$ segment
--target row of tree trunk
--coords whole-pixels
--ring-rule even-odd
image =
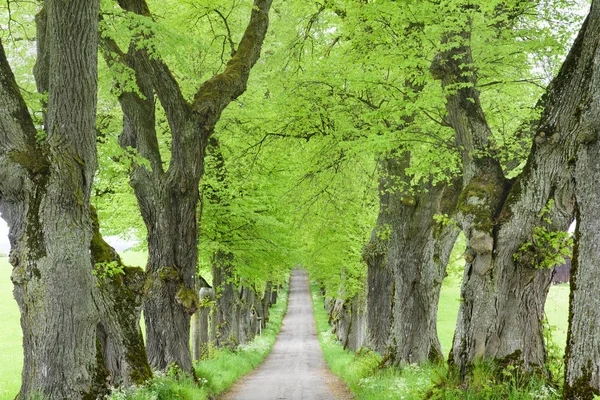
[[[257,61],[267,28],[271,0],[255,0],[246,32],[223,72],[202,84],[191,102],[186,101],[170,71],[157,55],[150,57],[141,43],[148,37],[133,37],[126,53],[108,35],[98,35],[100,10],[98,0],[85,1],[45,0],[37,18],[37,60],[34,72],[38,91],[47,96],[42,123],[33,121],[0,42],[0,212],[9,225],[10,261],[13,266],[14,295],[20,308],[23,334],[24,360],[21,388],[17,398],[90,399],[102,396],[110,386],[142,383],[151,376],[151,368],[163,370],[174,364],[189,374],[194,374],[189,346],[190,318],[199,305],[196,290],[198,184],[203,171],[206,144],[224,108],[245,90],[250,70]],[[102,239],[95,213],[90,211],[91,190],[97,165],[96,136],[96,116],[99,37],[102,41],[102,53],[110,66],[120,64],[132,70],[138,91],[117,90],[124,116],[120,143],[127,152],[133,150],[151,163],[149,168],[135,164],[131,170],[131,182],[147,227],[149,260],[146,270],[123,266],[118,256]],[[172,132],[170,165],[165,170],[158,146],[155,123],[155,94],[165,110]],[[152,18],[145,0],[120,0],[119,4],[125,11]],[[146,323],[146,348],[142,340],[139,319],[142,306]]]
[[[349,299],[329,297],[325,299],[325,307],[329,316],[329,322],[332,327],[332,332],[344,348],[349,350],[356,351],[363,347],[367,344],[366,340],[367,326],[366,300],[365,296],[357,295]]]
[[[192,352],[194,361],[206,358],[213,347],[224,347],[232,349],[252,341],[257,335],[261,334],[269,320],[269,309],[277,300],[277,288],[273,286],[271,282],[266,282],[263,294],[240,281],[234,275],[231,255],[223,252],[217,252],[213,258],[213,288],[205,282],[199,283],[199,293],[200,301],[198,310],[193,318],[192,343]]]
[[[558,246],[566,245],[565,233],[573,220],[577,221],[572,269],[568,340],[565,358],[564,399],[591,399],[600,393],[600,296],[597,289],[600,279],[600,225],[598,221],[600,192],[596,183],[600,172],[600,147],[598,140],[600,121],[600,42],[600,1],[593,1],[590,12],[560,72],[549,86],[542,102],[543,114],[530,127],[533,143],[524,171],[515,179],[505,178],[500,162],[494,157],[490,140],[491,131],[479,101],[477,75],[468,45],[470,21],[466,18],[455,25],[466,28],[448,32],[443,40],[460,43],[436,58],[431,71],[447,90],[447,121],[455,132],[455,143],[462,153],[462,180],[445,184],[412,186],[404,172],[410,164],[410,155],[406,153],[389,155],[381,160],[380,213],[371,240],[365,247],[363,256],[368,266],[366,318],[367,344],[397,365],[443,359],[436,330],[437,302],[450,252],[460,229],[465,234],[467,245],[459,314],[449,362],[458,369],[462,377],[467,377],[478,360],[492,361],[501,368],[510,365],[525,373],[545,375],[546,352],[543,331],[544,306],[551,279],[551,268],[538,268],[544,261],[559,256]],[[361,329],[354,326],[362,320],[355,310],[360,301],[356,299],[330,300],[329,307],[335,331],[345,346],[352,348],[363,344],[350,339]],[[451,214],[458,226],[436,222],[433,217],[437,214]]]

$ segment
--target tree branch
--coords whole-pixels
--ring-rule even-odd
[[[128,54],[124,53],[113,39],[100,36],[100,43],[101,52],[110,69],[122,66],[132,69],[135,73],[136,84],[138,92],[125,91],[119,92],[118,99],[124,115],[123,122],[123,131],[119,139],[122,148],[133,147],[145,158],[149,160],[153,171],[159,173],[163,172],[162,162],[156,133],[155,120],[155,109],[153,85],[149,82],[147,77],[143,70],[143,63],[140,59],[144,57],[131,46]],[[116,87],[117,91],[121,89]]]
[[[273,0],[255,0],[250,20],[239,45],[236,53],[227,64],[224,72],[213,77],[202,84],[196,94],[192,106],[193,111],[207,118],[206,123],[212,128],[225,107],[245,91],[251,69],[259,58],[262,45],[269,23],[268,14]]]
[[[179,131],[187,119],[189,111],[189,106],[187,102],[184,98],[178,83],[167,65],[159,57],[150,57],[145,49],[135,49],[135,46],[131,46],[129,52],[130,56],[133,50],[140,53],[139,59],[143,70],[138,72],[147,73],[152,82],[157,95],[165,111],[173,134]],[[151,18],[151,14],[148,6],[145,0],[118,0],[119,5],[125,10],[136,14]]]
[[[6,162],[16,163],[26,168],[31,172],[36,173],[46,165],[45,157],[41,155],[36,143],[36,130],[24,100],[19,90],[13,73],[8,62],[2,42],[0,39],[0,169],[4,166]]]
[[[231,50],[231,57],[235,56],[236,51],[235,48],[234,41],[233,43],[231,32],[227,19],[218,9],[214,9],[214,12],[218,14],[223,21],[227,31],[227,37],[226,37],[229,43]]]

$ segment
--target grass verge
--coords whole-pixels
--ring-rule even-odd
[[[405,399],[409,400],[430,399],[468,400],[483,399],[533,400],[540,399],[559,399],[559,391],[549,386],[543,381],[519,377],[510,367],[500,373],[501,379],[497,378],[498,373],[486,364],[476,365],[467,390],[461,380],[444,364],[407,365],[401,369],[392,367],[380,368],[381,357],[378,353],[365,349],[361,349],[355,353],[344,350],[331,332],[327,314],[317,285],[311,284],[312,299],[319,340],[326,361],[332,372],[344,380],[358,400]]]
[[[121,389],[114,391],[110,397],[111,400],[159,400],[184,399],[203,400],[222,393],[231,387],[238,379],[258,366],[270,352],[275,342],[276,337],[282,325],[283,318],[287,310],[288,290],[286,286],[279,294],[277,303],[271,307],[269,321],[261,336],[257,336],[253,341],[234,350],[224,349],[212,349],[209,358],[195,364],[196,371],[201,381],[200,387],[189,378],[180,378],[178,371],[171,369],[165,374],[158,374],[144,385],[127,389]]]
[[[401,371],[396,368],[390,368],[380,369],[381,356],[375,352],[362,349],[355,353],[344,350],[331,332],[331,328],[328,322],[328,316],[324,308],[323,298],[319,293],[317,285],[311,284],[311,292],[318,336],[325,359],[331,371],[344,380],[357,399],[366,400],[401,399],[416,399],[423,398],[432,385],[432,379],[435,373],[435,369],[430,367],[424,368],[411,366]]]
[[[7,257],[0,257],[0,399],[5,400],[14,399],[19,391],[21,382],[21,373],[23,362],[22,333],[20,323],[20,314],[18,306],[13,296],[13,285],[10,279],[12,268],[9,263]]]

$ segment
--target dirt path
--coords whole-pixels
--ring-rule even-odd
[[[291,278],[287,313],[283,321],[283,325],[270,354],[257,369],[237,382],[221,399],[226,400],[283,400],[331,400],[336,399],[341,400],[352,399],[352,395],[342,381],[329,371],[324,360],[317,337],[308,282],[308,276],[305,271],[295,270]]]

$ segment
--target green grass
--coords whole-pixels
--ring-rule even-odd
[[[0,260],[0,368],[0,399],[14,399],[20,388],[21,375],[21,371],[23,363],[22,338],[22,332],[20,326],[20,315],[18,306],[13,296],[13,285],[10,279],[12,268],[9,263],[7,257],[1,257]]]
[[[287,309],[288,290],[284,289],[279,295],[277,304],[270,308],[270,319],[261,336],[256,337],[251,343],[241,346],[234,351],[226,349],[212,349],[209,358],[195,364],[196,371],[200,379],[201,386],[196,385],[191,378],[173,379],[179,374],[175,371],[170,371],[165,375],[159,374],[143,386],[114,392],[110,398],[112,400],[150,400],[159,399],[163,400],[180,399],[186,399],[203,400],[208,399],[225,391],[241,377],[257,367],[270,352],[282,324],[282,321]]]
[[[556,390],[537,380],[519,381],[518,377],[506,374],[506,381],[498,381],[490,367],[486,365],[477,365],[468,391],[463,390],[462,383],[450,373],[446,364],[417,366],[412,364],[401,369],[393,368],[378,368],[382,357],[374,352],[362,350],[356,353],[343,350],[332,333],[328,321],[328,316],[323,306],[323,300],[315,285],[311,285],[313,304],[319,339],[327,363],[332,372],[341,377],[359,400],[392,399],[409,399],[414,400],[427,398],[436,399],[510,399],[515,400],[558,399],[558,394]],[[458,310],[460,290],[457,284],[442,288],[438,316],[438,330],[443,348],[447,355],[450,349]],[[551,287],[547,305],[548,320],[559,327],[552,332],[554,341],[564,346],[564,334],[568,304],[568,285]]]
[[[564,352],[566,345],[568,324],[569,306],[569,299],[570,289],[568,284],[559,284],[551,287],[549,293],[545,306],[545,311],[546,317],[549,323],[553,328],[552,335],[554,343]]]
[[[460,284],[456,283],[451,285],[444,285],[441,290],[438,308],[438,316],[437,320],[438,324],[438,335],[443,352],[447,358],[452,346],[452,341],[456,324],[458,313],[460,294]]]
[[[227,349],[217,350],[207,360],[196,363],[196,370],[199,376],[206,380],[206,384],[214,395],[224,392],[235,382],[241,377],[257,367],[265,358],[269,354],[282,325],[283,318],[287,310],[288,291],[286,287],[278,296],[278,303],[271,307],[269,321],[262,334],[249,344],[241,346],[237,349],[233,351]]]

